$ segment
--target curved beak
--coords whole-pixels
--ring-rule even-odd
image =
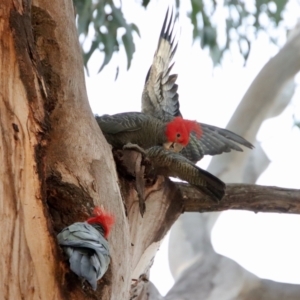
[[[174,152],[179,152],[183,149],[183,145],[178,143],[168,142],[167,142],[163,144],[164,149]]]

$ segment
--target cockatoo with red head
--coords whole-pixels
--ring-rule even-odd
[[[175,21],[173,19],[173,12],[168,22],[169,11],[167,11],[160,35],[157,48],[155,52],[152,64],[147,74],[145,84],[142,95],[142,112],[146,114],[160,119],[169,122],[175,117],[181,117],[178,89],[178,85],[176,84],[177,74],[170,74],[174,64],[172,60],[177,49],[177,44],[173,35]],[[202,134],[198,136],[191,132],[188,145],[182,149],[181,154],[193,162],[197,162],[205,155],[216,155],[233,150],[238,151],[243,151],[239,144],[251,149],[253,148],[253,145],[240,136],[228,130],[211,125],[197,122]]]
[[[146,114],[138,112],[126,112],[113,115],[96,116],[96,120],[109,144],[111,144],[113,148],[120,149],[129,144],[137,145],[143,149],[147,149],[156,146],[161,146],[169,150],[179,151],[189,143],[190,133],[193,132],[199,137],[202,133],[201,129],[195,121],[186,120],[181,117],[175,118],[167,122]]]
[[[77,222],[63,229],[57,236],[58,242],[68,257],[70,265],[70,269],[81,278],[89,282],[93,289],[97,290],[97,281],[102,278],[108,268],[110,262],[109,245],[107,239],[114,221],[113,215],[98,207],[94,207],[93,215],[84,222]]]

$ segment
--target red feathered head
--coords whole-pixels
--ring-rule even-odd
[[[186,120],[181,117],[175,117],[172,121],[167,124],[166,129],[166,135],[169,142],[173,142],[181,144],[185,147],[189,142],[189,137],[191,132],[194,131],[196,134],[198,138],[200,138],[202,134],[202,130],[200,125],[196,121]]]
[[[87,223],[92,224],[98,224],[102,226],[104,233],[104,237],[107,238],[110,232],[111,228],[115,221],[115,219],[113,215],[109,213],[97,206],[96,206],[93,211],[93,213],[94,217],[89,218],[87,221]]]

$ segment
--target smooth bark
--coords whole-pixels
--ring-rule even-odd
[[[183,205],[185,212],[209,212],[222,211],[230,209],[247,210],[255,212],[266,212],[289,213],[300,214],[300,190],[294,189],[289,189],[277,187],[243,184],[227,184],[226,193],[223,199],[218,203],[213,201],[207,196],[203,195],[201,192],[189,185],[182,183],[177,183],[177,185],[180,189],[184,200]]]

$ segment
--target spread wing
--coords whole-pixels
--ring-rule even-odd
[[[97,116],[95,117],[98,124],[103,132],[104,133],[111,134],[115,134],[123,132],[134,131],[140,130],[142,126],[150,117],[142,113],[136,112],[128,112],[124,113],[121,113],[113,115],[109,115]]]
[[[170,63],[176,51],[177,45],[174,45],[173,29],[174,27],[173,12],[168,23],[168,11],[167,11],[160,36],[157,49],[155,53],[152,65],[149,70],[147,75],[142,98],[142,110],[144,113],[166,121],[170,121],[176,116],[181,116],[179,108],[179,97],[177,92],[178,86],[175,82],[177,78],[177,74],[169,75],[174,64]],[[238,135],[228,130],[205,124],[198,123],[202,126],[203,133],[199,139],[194,133],[190,134],[190,143],[180,153],[193,162],[199,161],[205,155],[214,155],[233,150],[238,151],[243,151],[239,144],[252,149],[253,145]]]
[[[170,64],[177,48],[177,43],[174,45],[174,40],[173,31],[174,27],[173,12],[172,12],[168,23],[168,17],[169,9],[166,14],[162,29],[160,35],[156,52],[155,53],[152,65],[148,71],[142,96],[142,112],[163,119],[165,115],[177,116],[181,116],[179,108],[178,94],[177,92],[178,86],[175,82],[177,78],[177,74],[170,75],[170,73],[174,64]]]
[[[208,124],[198,123],[201,127],[203,132],[200,138],[199,138],[193,133],[190,134],[190,142],[180,153],[193,162],[199,161],[204,155],[215,155],[219,154],[233,150],[238,151],[244,151],[238,144],[239,144],[251,149],[255,147],[252,144],[242,137],[226,129],[219,128]]]

